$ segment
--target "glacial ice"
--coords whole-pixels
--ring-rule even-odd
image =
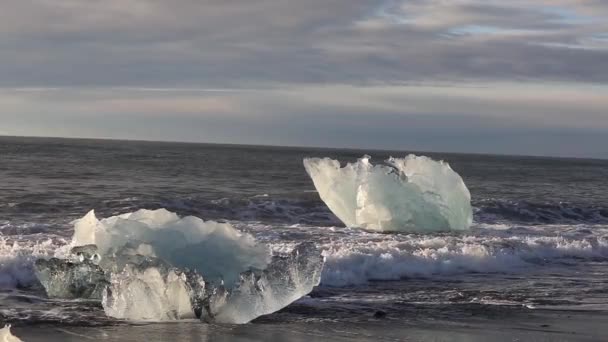
[[[195,217],[180,217],[164,209],[156,210],[144,210],[99,220],[92,211],[76,222],[70,251],[65,258],[40,259],[35,264],[36,274],[50,297],[67,298],[87,298],[100,300],[107,316],[136,321],[159,321],[196,318],[211,322],[232,323],[245,323],[259,316],[275,312],[310,292],[319,283],[324,260],[320,251],[312,244],[304,243],[296,246],[290,254],[273,256],[267,246],[256,242],[252,236],[238,231],[228,224],[202,220]]]
[[[22,340],[12,334],[10,330],[11,329],[11,325],[5,325],[5,327],[1,329],[0,330],[0,342],[23,342]]]
[[[139,321],[157,321],[172,320],[196,317],[208,322],[239,324],[247,323],[257,317],[277,311],[309,293],[319,283],[324,259],[313,244],[305,243],[298,245],[288,256],[274,256],[266,270],[250,270],[240,274],[238,283],[232,289],[222,284],[205,282],[202,276],[195,272],[184,272],[156,262],[153,258],[137,264],[129,264],[122,273],[112,274],[111,286],[107,287],[101,302],[107,315],[118,318]]]
[[[313,288],[319,284],[324,261],[320,252],[313,243],[300,243],[288,256],[275,256],[267,269],[260,272],[250,271],[241,274],[240,281],[236,288],[229,292],[223,303],[216,308],[212,314],[217,322],[226,323],[246,323],[259,316],[277,311],[294,301],[311,292]]]
[[[154,262],[152,258],[150,263],[136,264],[127,264],[122,272],[111,274],[111,285],[104,290],[102,304],[107,315],[116,318],[139,321],[162,321],[195,318],[194,310],[191,299],[193,289],[188,285],[187,278],[185,273],[158,262]]]
[[[94,211],[90,211],[86,216],[75,222],[75,232],[72,243],[75,246],[96,244],[101,255],[114,255],[123,248],[128,247],[135,250],[133,253],[151,257],[157,257],[179,267],[193,269],[205,275],[206,281],[222,281],[230,285],[237,281],[240,273],[252,268],[264,269],[270,260],[270,255],[266,246],[257,243],[251,235],[241,233],[228,224],[207,221],[191,216],[181,218],[177,215],[164,209],[157,210],[142,210],[100,220],[96,218]]]
[[[404,158],[391,158],[386,161],[386,165],[371,165],[369,156],[362,157],[355,163],[349,163],[341,169],[339,161],[326,158],[307,158],[303,161],[305,169],[311,178],[321,198],[335,215],[349,227],[356,227],[376,231],[428,232],[454,230],[467,230],[472,222],[472,211],[469,192],[461,177],[444,161],[436,161],[424,156],[409,155]]]
[[[108,283],[106,279],[105,273],[96,263],[98,256],[94,251],[97,250],[93,244],[81,247],[73,248],[71,252],[72,259],[67,260],[56,258],[35,260],[34,269],[38,279],[45,289],[49,297],[73,299],[77,298],[96,299],[101,299],[102,291]],[[89,249],[94,252],[88,255]]]

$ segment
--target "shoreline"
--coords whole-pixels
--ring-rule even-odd
[[[599,341],[608,335],[608,313],[601,311],[572,311],[534,310],[527,312],[517,312],[492,317],[479,315],[441,320],[419,320],[413,316],[414,321],[387,319],[370,319],[366,321],[326,321],[299,323],[295,322],[272,323],[272,315],[268,316],[270,322],[253,323],[242,325],[220,325],[195,322],[181,322],[138,324],[124,324],[95,327],[47,325],[48,324],[12,327],[13,334],[26,342],[48,341],[47,342],[96,340],[119,341],[182,341],[276,341],[301,342],[330,341],[466,341],[470,342],[491,340],[495,342],[510,341]]]

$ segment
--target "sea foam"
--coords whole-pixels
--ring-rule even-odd
[[[485,229],[491,232],[477,235],[439,236],[406,235],[398,237],[376,237],[370,236],[344,240],[339,243],[331,243],[322,247],[326,261],[322,276],[321,286],[340,287],[358,285],[373,281],[399,280],[409,278],[422,278],[445,277],[470,273],[506,273],[515,274],[538,270],[538,265],[548,265],[569,260],[608,260],[608,238],[603,229],[597,229],[599,234],[582,237],[578,236],[567,236],[561,233],[551,236],[533,236],[528,231],[515,235],[501,234],[501,230]],[[554,227],[557,232],[571,228],[567,227]]]
[[[33,264],[36,259],[46,257],[53,256],[57,251],[61,243],[56,243],[50,239],[40,240],[42,241],[20,239],[17,241],[3,235],[0,239],[0,289],[20,287],[25,287],[29,286],[37,280],[33,270]]]

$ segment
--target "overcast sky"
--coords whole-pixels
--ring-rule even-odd
[[[3,0],[0,12],[0,135],[25,135],[347,147],[591,157],[608,158],[608,0],[246,0]]]

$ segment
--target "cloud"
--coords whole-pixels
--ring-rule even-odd
[[[0,101],[3,130],[19,134],[86,136],[227,142],[388,147],[412,146],[420,148],[469,150],[492,149],[508,152],[511,141],[513,152],[530,150],[522,142],[532,142],[534,136],[548,139],[537,150],[549,153],[602,154],[595,147],[608,130],[605,110],[608,106],[608,2],[601,0],[448,0],[262,0],[240,1],[210,0],[118,0],[96,1],[62,0],[5,0],[0,15]],[[577,138],[566,148],[557,143],[559,134]],[[586,134],[594,139],[580,138]]]
[[[368,0],[254,1],[241,2],[211,1],[112,0],[108,1],[44,0],[29,1],[7,0],[0,16],[0,47],[4,53],[0,56],[0,86],[39,87],[47,86],[242,87],[260,83],[342,83],[397,82],[434,79],[450,81],[531,79],[541,81],[573,81],[608,82],[608,51],[602,48],[608,44],[597,36],[608,32],[608,6],[603,1],[528,1],[434,0],[372,1]],[[587,49],[571,49],[578,46],[591,47]]]
[[[0,112],[0,120],[11,135],[58,135],[78,137],[123,138],[155,140],[330,146],[471,152],[533,153],[540,154],[590,156],[606,156],[598,144],[608,136],[608,122],[605,118],[608,101],[603,86],[552,84],[489,83],[472,86],[456,86],[449,84],[420,84],[411,85],[357,86],[339,84],[313,85],[291,84],[278,89],[261,89],[254,91],[209,92],[186,89],[176,93],[174,89],[115,89],[101,88],[23,91],[17,89],[0,93],[0,105],[11,110]]]

